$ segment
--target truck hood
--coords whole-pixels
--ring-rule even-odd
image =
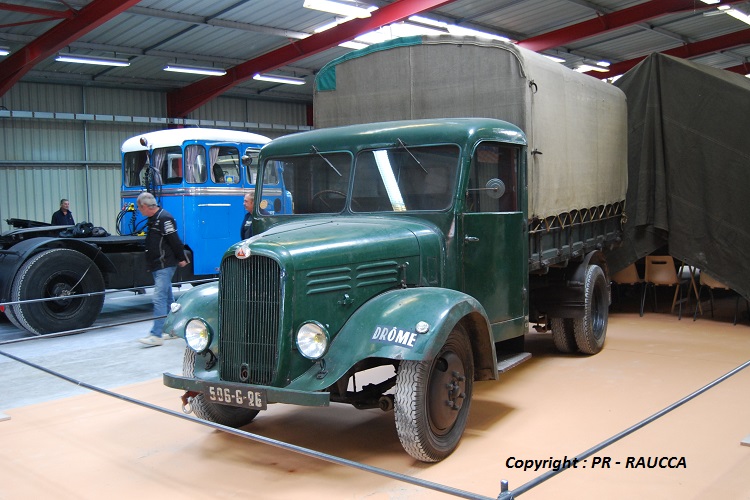
[[[343,217],[309,220],[281,224],[233,246],[229,251],[233,254],[239,248],[247,249],[251,253],[276,254],[281,262],[293,261],[297,271],[324,266],[400,258],[420,255],[420,246],[427,244],[426,239],[436,243],[439,231],[435,226],[420,220],[397,217],[369,217]]]

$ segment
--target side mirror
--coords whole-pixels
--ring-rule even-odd
[[[243,155],[241,159],[243,165],[248,166],[252,165],[252,157],[251,157],[248,155]]]
[[[488,180],[485,187],[486,193],[490,198],[499,199],[504,195],[506,191],[506,187],[502,180],[497,178],[493,178]]]

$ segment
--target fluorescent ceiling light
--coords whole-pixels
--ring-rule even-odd
[[[8,47],[0,47],[0,56],[6,56],[10,54],[10,51]]]
[[[189,66],[174,64],[169,64],[162,69],[166,71],[211,76],[222,76],[226,74],[226,70],[219,68],[207,67]]]
[[[586,64],[582,64],[575,68],[575,71],[582,72],[596,71],[601,72],[608,72],[609,70],[605,68],[599,67]]]
[[[129,61],[125,59],[113,58],[108,58],[92,56],[77,55],[68,53],[60,53],[55,59],[56,61],[86,64],[110,66],[126,67],[130,65]]]
[[[305,0],[302,7],[350,17],[366,18],[371,16],[370,10],[348,2],[341,2],[330,0]]]
[[[281,76],[277,75],[259,74],[254,74],[253,79],[257,80],[288,84],[295,85],[302,85],[306,83],[306,80],[302,78]]]
[[[710,5],[715,4],[720,2],[720,0],[701,0],[703,3],[708,4]]]
[[[352,49],[356,50],[368,47],[369,45],[367,44],[354,41],[348,41],[338,45],[340,46],[340,47]]]
[[[605,68],[607,68],[612,64],[608,61],[602,61],[604,60],[596,62],[596,65]]]
[[[453,36],[473,36],[478,38],[482,38],[510,42],[511,40],[506,37],[500,36],[469,28],[443,22],[416,15],[409,17],[409,20],[418,23],[443,29]]]
[[[730,9],[723,11],[727,14],[745,23],[750,25],[750,16],[747,15],[736,9]]]
[[[542,54],[546,57],[554,62],[560,63],[564,63],[566,60],[562,58],[554,56],[546,55]]]

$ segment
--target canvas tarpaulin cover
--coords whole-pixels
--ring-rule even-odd
[[[483,117],[505,120],[521,128],[528,138],[529,151],[535,151],[528,159],[528,217],[544,218],[583,209],[600,214],[599,207],[623,202],[627,190],[625,96],[620,90],[595,78],[575,72],[536,53],[506,42],[443,35],[401,38],[356,51],[329,62],[316,76],[314,99],[314,121],[317,128],[408,119]]]
[[[745,297],[750,298],[750,207],[747,198],[750,193],[750,78],[662,54],[653,54],[614,83],[626,93],[628,103],[628,186],[623,245],[608,257],[611,271],[616,271],[666,245],[670,254],[689,265],[695,266],[717,278]]]

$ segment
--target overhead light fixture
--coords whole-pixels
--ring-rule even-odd
[[[368,47],[369,46],[368,44],[355,41],[350,41],[339,44],[339,47],[347,48],[357,50]]]
[[[10,49],[7,47],[0,47],[0,56],[6,56],[10,54]]]
[[[109,66],[127,67],[131,64],[127,59],[113,58],[106,58],[102,57],[78,55],[67,53],[60,53],[55,59],[56,61],[63,62],[98,65]]]
[[[554,62],[558,63],[562,63],[566,62],[566,60],[562,58],[554,56],[543,54],[541,55],[543,55]]]
[[[710,5],[715,4],[720,2],[720,0],[701,0],[703,3],[708,4]]]
[[[350,2],[342,2],[330,0],[305,0],[302,7],[306,8],[336,14],[348,17],[366,18],[371,16],[369,9]]]
[[[736,9],[731,9],[723,11],[727,14],[745,23],[750,25],[750,16]]]
[[[507,42],[511,41],[509,38],[469,28],[439,21],[421,16],[416,15],[409,17],[409,20],[417,23],[435,27],[440,29],[454,36],[470,36]]]
[[[165,71],[211,76],[222,76],[226,74],[225,70],[220,68],[191,66],[175,64],[169,64],[162,69]]]
[[[575,71],[581,72],[582,73],[592,71],[604,72],[608,72],[610,70],[605,68],[597,66],[594,66],[586,64],[582,64],[575,68]]]
[[[277,75],[261,74],[255,74],[252,79],[263,81],[295,85],[304,85],[306,82],[306,80],[302,78],[281,76]]]

